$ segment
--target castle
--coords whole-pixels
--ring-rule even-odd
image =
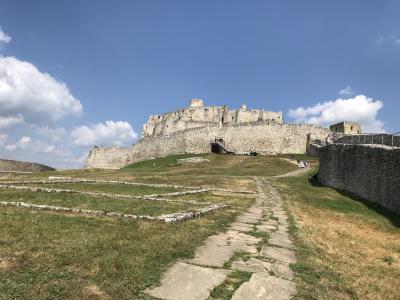
[[[182,109],[162,115],[151,115],[147,123],[143,125],[142,139],[130,147],[125,148],[119,147],[93,147],[85,162],[85,168],[120,168],[136,162],[176,154],[191,153],[195,154],[211,152],[228,152],[238,154],[248,154],[252,152],[264,155],[272,155],[284,153],[305,153],[310,140],[324,140],[332,131],[313,124],[289,124],[283,122],[282,112],[277,112],[249,109],[243,104],[240,109],[229,110],[227,106],[205,106],[202,99],[192,99],[188,108]]]
[[[161,116],[157,115],[151,115],[147,123],[143,125],[142,137],[166,135],[179,131],[191,128],[197,128],[209,125],[222,125],[226,126],[240,124],[260,122],[274,122],[282,124],[282,112],[273,112],[261,110],[248,110],[246,105],[242,105],[241,109],[234,110],[230,110],[225,106],[216,106],[204,107],[203,100],[199,99],[192,99],[189,108],[179,110],[175,112],[165,114]]]

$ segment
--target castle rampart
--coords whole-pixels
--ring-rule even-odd
[[[307,145],[307,135],[312,132],[314,136],[324,139],[330,131],[315,125],[305,124],[278,124],[274,122],[268,123],[258,122],[260,123],[246,123],[227,126],[214,125],[216,124],[195,128],[191,128],[176,132],[167,135],[146,137],[141,140],[131,148],[119,148],[115,147],[111,148],[97,147],[92,149],[86,161],[86,167],[95,168],[119,168],[126,165],[140,161],[169,155],[191,153],[195,154],[202,153],[206,153],[211,151],[210,143],[217,138],[223,139],[227,148],[231,151],[237,154],[244,154],[253,151],[257,152],[261,154],[270,155],[284,153],[305,153]]]
[[[320,157],[320,165],[319,178],[322,184],[351,192],[369,201],[376,203],[393,211],[400,212],[400,148],[388,146],[376,145],[370,145],[332,144],[321,148],[319,151]]]

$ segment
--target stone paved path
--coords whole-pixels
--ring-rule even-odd
[[[159,299],[209,299],[211,291],[225,280],[232,270],[240,270],[252,273],[249,281],[242,284],[234,293],[232,299],[238,300],[245,299],[290,299],[295,292],[295,286],[293,282],[293,274],[288,264],[296,262],[292,244],[288,232],[288,223],[287,216],[282,207],[282,201],[276,189],[272,187],[270,181],[264,178],[256,178],[257,188],[257,198],[255,204],[247,211],[238,217],[227,232],[217,234],[208,238],[203,245],[198,248],[193,259],[175,263],[164,276],[159,287],[146,290],[147,294]],[[246,260],[240,259],[232,262],[230,268],[224,268],[225,262],[229,261],[236,252],[246,252],[250,258]],[[251,234],[258,231],[269,233],[268,244],[259,249],[258,244],[262,240]]]

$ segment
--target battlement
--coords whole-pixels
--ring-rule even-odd
[[[202,127],[212,124],[224,126],[247,123],[258,123],[262,122],[269,123],[274,122],[278,124],[283,124],[282,112],[276,112],[253,109],[247,109],[247,105],[242,105],[240,109],[229,110],[227,106],[211,106],[205,107],[202,99],[191,99],[190,107],[161,115],[151,115],[147,123],[143,125],[142,137],[166,135],[179,131],[191,128]]]

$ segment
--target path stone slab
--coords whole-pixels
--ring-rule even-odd
[[[294,255],[293,251],[284,248],[268,246],[263,246],[260,255],[265,256],[274,259],[278,261],[289,263],[295,263],[296,261],[295,255]]]
[[[259,273],[263,272],[267,272],[272,269],[272,263],[267,262],[254,258],[250,258],[249,260],[245,261],[237,261],[233,262],[231,267],[232,269],[255,273],[255,272]]]
[[[195,256],[193,259],[186,260],[186,262],[199,265],[208,266],[219,267],[223,267],[224,263],[229,260],[232,255],[233,255],[235,251],[235,247],[229,246],[224,246],[207,245],[199,247],[196,251]]]
[[[242,284],[239,288],[233,295],[232,300],[252,300],[256,299],[275,300],[281,300],[290,299],[295,293],[295,286],[293,282],[284,279],[271,276],[267,276],[256,273],[252,275],[252,276],[248,282]]]
[[[227,270],[220,270],[200,267],[179,262],[174,265],[166,274],[162,280],[161,286],[146,290],[145,293],[157,298],[175,300],[188,300],[186,299],[202,300],[207,299],[213,289],[224,281],[229,273]]]
[[[222,233],[208,238],[203,246],[201,246],[196,250],[194,259],[185,260],[186,262],[194,264],[206,266],[221,267],[224,265],[236,251],[245,251],[251,253],[257,253],[256,246],[261,239],[233,230],[229,230],[225,233]]]
[[[230,229],[236,230],[238,231],[242,231],[246,232],[255,230],[253,225],[237,222],[234,222],[231,226]]]
[[[235,220],[238,222],[250,224],[257,224],[259,223],[259,219],[256,219],[240,216]]]
[[[266,225],[260,224],[262,225],[256,225],[257,230],[264,232],[271,233],[273,231],[277,230],[277,227],[272,225]]]
[[[289,280],[293,280],[294,277],[293,272],[290,268],[288,263],[285,263],[277,261],[272,265],[271,269],[276,276]]]

